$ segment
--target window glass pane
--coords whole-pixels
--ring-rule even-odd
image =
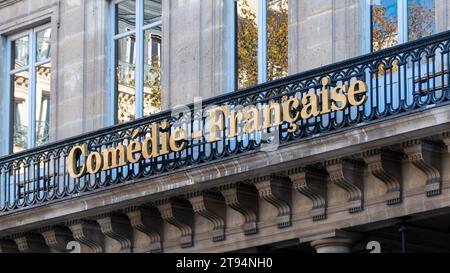
[[[12,76],[13,100],[13,151],[14,153],[22,151],[28,148],[28,138],[29,118],[28,120],[29,110],[29,72],[25,71],[12,75]]]
[[[36,119],[36,146],[47,144],[49,140],[49,136],[50,116],[49,118],[50,110],[51,78],[51,64],[49,63],[47,64],[41,65],[36,68],[36,103],[35,107]]]
[[[144,0],[144,25],[147,25],[161,20],[162,11],[161,0]]]
[[[258,80],[258,0],[238,0],[237,3],[237,66],[238,88],[244,88],[257,84]]]
[[[161,26],[159,26],[145,31],[144,38],[144,105],[144,115],[147,116],[157,113],[161,110]]]
[[[16,69],[27,66],[29,62],[29,36],[25,36],[23,37],[18,39],[12,42],[12,46],[11,47],[13,59],[14,60],[11,65],[11,69]]]
[[[267,75],[269,81],[284,77],[288,75],[288,0],[267,0],[267,56],[268,60],[267,62],[268,70]]]
[[[116,41],[116,83],[118,115],[118,122],[122,123],[136,119],[135,118],[135,98],[136,92],[135,87],[136,49],[135,36],[129,36],[124,38],[123,38]]]
[[[372,6],[372,47],[373,51],[376,51],[390,47],[398,44],[398,29],[397,0],[381,0]]]
[[[43,61],[50,58],[51,44],[51,29],[49,28],[44,30],[37,32],[36,37],[37,41],[36,42],[36,61],[39,62]]]
[[[116,34],[124,33],[135,29],[136,21],[136,1],[134,0],[129,0],[120,3],[116,5]]]
[[[417,39],[425,37],[432,34],[436,32],[435,17],[435,0],[408,0],[408,41],[413,41]]]

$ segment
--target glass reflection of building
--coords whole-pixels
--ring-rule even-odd
[[[13,147],[13,152],[17,152],[48,143],[49,139],[50,113],[51,75],[51,30],[48,26],[26,32],[20,37],[12,40],[11,45],[11,56],[12,54],[10,69],[11,85],[13,97],[13,133],[12,137]]]
[[[162,41],[161,14],[161,0],[152,1],[146,0],[132,1],[130,0],[117,3],[115,9],[116,14],[115,19],[116,26],[115,41],[116,67],[116,80],[117,122],[122,123],[159,112],[161,109],[161,45]],[[138,12],[144,10],[142,16],[137,16]]]

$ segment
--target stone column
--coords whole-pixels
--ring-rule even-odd
[[[322,239],[314,241],[311,244],[312,247],[315,248],[317,253],[351,253],[351,248],[354,242],[354,240],[348,238],[340,237],[334,237],[332,238]]]

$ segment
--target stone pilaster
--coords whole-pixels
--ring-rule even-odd
[[[316,251],[318,253],[351,253],[351,248],[354,242],[353,240],[349,238],[339,237],[334,237],[332,238],[323,239],[317,240],[312,242],[311,245]]]

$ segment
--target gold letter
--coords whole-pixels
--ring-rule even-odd
[[[229,124],[230,128],[229,129],[229,133],[228,137],[231,138],[237,137],[239,135],[238,128],[239,122],[242,122],[243,118],[243,114],[241,110],[237,110],[235,109],[233,114],[230,115],[229,120]]]
[[[368,88],[365,82],[359,80],[351,84],[351,85],[348,92],[348,99],[349,103],[353,106],[358,106],[362,105],[367,101],[367,97],[365,94],[368,90]],[[355,96],[359,95],[360,94],[364,94],[361,99],[358,102],[355,97]]]
[[[95,174],[102,170],[103,164],[103,159],[100,153],[96,152],[92,152],[88,157],[86,162],[87,168],[87,172],[91,174]]]
[[[157,125],[158,124],[154,123],[150,125],[151,132],[151,136],[145,139],[143,143],[142,151],[144,159],[148,159],[155,158],[159,156],[159,137]]]
[[[283,118],[285,122],[289,123],[290,127],[288,130],[289,133],[292,133],[298,130],[298,126],[296,123],[300,118],[300,113],[298,112],[298,108],[300,104],[300,103],[299,99],[295,98],[291,98],[284,103],[283,110]],[[292,109],[296,110],[296,113],[293,117],[291,111]]]
[[[281,107],[279,103],[275,102],[269,102],[268,104],[264,105],[264,115],[265,119],[264,124],[264,129],[270,128],[270,127],[274,126],[278,126],[282,124],[281,111]]]
[[[346,108],[348,103],[347,98],[348,97],[344,94],[339,93],[339,90],[342,90],[344,93],[347,92],[347,86],[343,85],[342,86],[338,86],[333,89],[332,92],[332,99],[333,101],[332,106],[332,110],[333,112],[342,110]],[[339,101],[342,105],[340,106],[338,106]]]
[[[103,171],[109,170],[112,169],[123,166],[127,164],[125,147],[121,144],[114,148],[109,148],[103,152],[103,156],[104,160],[103,165]]]
[[[170,147],[173,152],[179,152],[185,149],[187,145],[186,138],[185,130],[182,128],[176,128],[170,138]],[[181,142],[181,144],[180,145],[177,143]]]
[[[165,121],[161,123],[161,128],[160,132],[161,140],[161,148],[160,155],[165,155],[170,153],[169,148],[169,134],[170,126],[168,122],[166,121]]]
[[[220,140],[220,135],[219,135],[224,129],[224,116],[225,114],[223,108],[218,107],[208,111],[210,118],[209,117],[210,128],[210,137],[208,141],[209,142],[215,142]],[[220,112],[219,114],[217,113]]]
[[[83,165],[78,173],[77,172],[77,160],[78,162],[80,156],[82,155],[86,156],[87,154],[87,146],[88,145],[84,144],[81,146],[76,146],[73,148],[71,150],[68,157],[68,172],[70,176],[76,179],[82,177],[86,172],[86,167]]]
[[[248,134],[261,130],[261,116],[259,110],[256,106],[249,106],[244,109],[244,117],[246,120],[244,128],[244,132]]]
[[[303,109],[302,107],[301,115],[302,119],[309,119],[309,118],[318,116],[320,113],[318,107],[319,109],[318,100],[319,100],[317,95],[315,94],[306,94],[302,99]]]

